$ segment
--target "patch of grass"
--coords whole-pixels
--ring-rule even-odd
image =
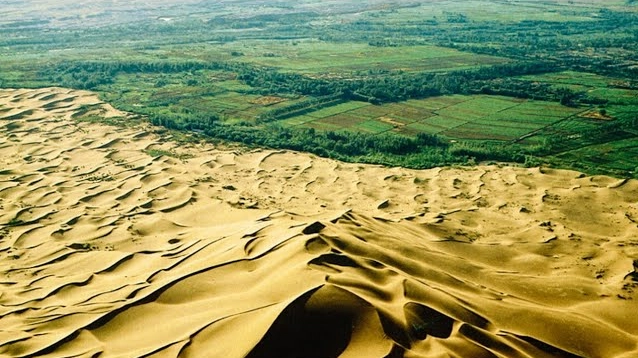
[[[115,117],[106,117],[102,115],[94,114],[86,114],[84,115],[76,116],[74,119],[80,122],[97,123],[109,125],[119,127],[129,127],[140,123],[139,118],[134,116],[130,117],[117,116]]]
[[[85,177],[87,178],[85,179],[91,182],[108,182],[113,181],[116,179],[110,174],[104,173],[102,174],[96,174]]]
[[[367,132],[375,134],[383,133],[393,129],[394,127],[393,125],[375,120],[367,120],[360,123],[355,126],[356,128],[361,130]]]
[[[190,154],[181,154],[174,151],[163,150],[159,149],[148,149],[143,152],[152,157],[159,157],[163,156],[175,158],[181,160],[187,160],[193,158],[194,156]]]
[[[367,107],[371,105],[365,102],[352,101],[343,103],[337,105],[324,108],[307,114],[310,116],[316,118],[326,118],[335,115],[343,113],[356,109],[363,107]]]
[[[443,132],[446,128],[434,125],[427,121],[422,122],[418,122],[410,124],[404,127],[401,131],[408,134],[415,135],[419,133],[436,134]]]
[[[22,220],[16,218],[12,218],[7,224],[4,224],[9,227],[20,226],[25,224],[26,223]]]

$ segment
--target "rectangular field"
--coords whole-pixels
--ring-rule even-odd
[[[503,141],[514,140],[532,131],[528,128],[521,128],[517,126],[499,125],[492,124],[487,126],[483,123],[478,123],[474,122],[472,123],[468,123],[458,127],[444,131],[442,134],[446,136],[446,137],[467,139],[498,140]]]
[[[307,115],[316,118],[324,118],[350,111],[363,107],[371,106],[368,102],[350,101],[351,102],[342,103],[337,105],[324,108],[320,109],[320,110],[308,113]]]
[[[367,120],[356,116],[350,115],[347,113],[341,113],[336,115],[323,118],[316,121],[320,123],[324,123],[337,126],[345,129],[349,129],[355,126],[359,125]]]
[[[414,136],[421,132],[428,134],[438,134],[443,131],[447,129],[447,128],[435,125],[428,122],[418,122],[407,125],[399,130],[400,133],[413,133]]]
[[[374,120],[367,120],[357,124],[356,128],[362,131],[375,134],[386,132],[393,129],[394,127],[393,125],[386,123]]]

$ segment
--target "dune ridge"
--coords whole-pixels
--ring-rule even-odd
[[[636,293],[638,282],[638,181],[586,175],[571,171],[490,166],[414,170],[344,163],[296,152],[216,147],[206,143],[180,144],[171,140],[170,134],[144,124],[123,128],[73,120],[89,109],[104,117],[127,117],[89,92],[49,88],[0,91],[0,356],[5,357],[499,357],[638,357],[638,329]]]

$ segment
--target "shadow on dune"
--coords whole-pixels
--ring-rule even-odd
[[[357,317],[363,314],[366,308],[372,309],[370,305],[355,295],[333,286],[324,286],[316,290],[310,291],[296,300],[283,311],[262,340],[246,358],[269,358],[273,357],[288,358],[329,358],[341,356],[352,338],[352,333],[356,326]]]

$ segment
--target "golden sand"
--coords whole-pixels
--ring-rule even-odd
[[[235,357],[266,358],[391,357],[638,357],[638,303],[636,294],[638,255],[638,182],[566,171],[492,166],[417,170],[342,163],[301,153],[268,150],[234,151],[205,144],[178,145],[149,125],[121,128],[75,121],[70,117],[86,104],[100,104],[100,116],[123,115],[88,92],[53,88],[0,91],[0,357]],[[150,157],[148,149],[162,149],[182,156]]]

